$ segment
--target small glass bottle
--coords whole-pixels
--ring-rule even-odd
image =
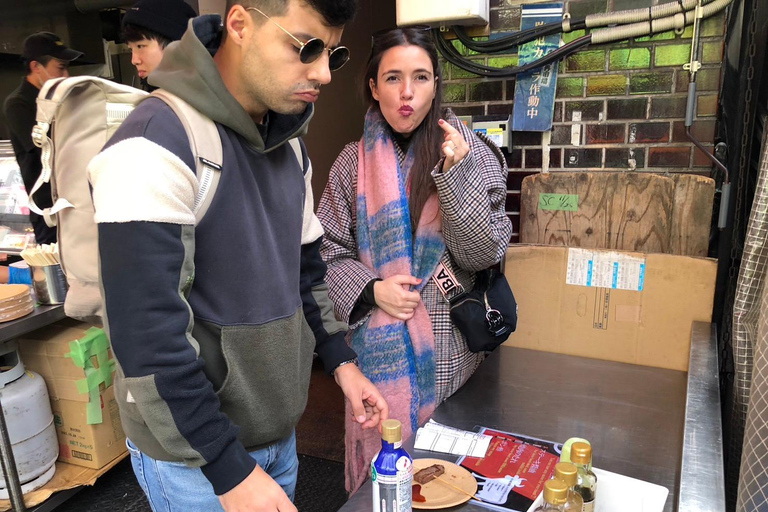
[[[552,479],[545,482],[543,492],[544,504],[538,507],[534,512],[564,512],[567,499],[568,487],[563,481]]]
[[[595,508],[595,503],[597,483],[597,478],[595,474],[591,469],[592,453],[592,449],[590,444],[578,442],[573,444],[571,450],[571,460],[577,469],[577,484],[576,489],[583,499],[583,512],[594,512]]]
[[[578,482],[577,467],[571,463],[561,462],[555,465],[554,478],[563,482],[568,486],[568,495],[566,503],[564,507],[565,512],[582,512],[584,503],[581,495],[577,492],[575,488]]]
[[[373,512],[412,512],[412,489],[413,471],[412,458],[402,447],[402,429],[400,421],[393,419],[389,419],[382,422],[382,448],[374,457],[371,463],[371,474],[373,489]]]

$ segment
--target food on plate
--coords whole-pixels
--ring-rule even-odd
[[[413,478],[414,482],[423,485],[431,481],[445,473],[445,466],[438,464],[434,464],[430,466],[422,469],[415,474]]]

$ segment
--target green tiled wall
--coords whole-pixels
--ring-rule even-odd
[[[683,66],[689,62],[693,31],[689,26],[680,33],[672,31],[627,41],[590,46],[560,62],[551,142],[549,170],[553,171],[603,168],[659,172],[691,172],[709,175],[710,163],[685,137],[684,126],[687,93],[690,76]],[[703,66],[697,74],[696,116],[693,130],[707,147],[712,147],[715,135],[726,22],[721,13],[702,22],[699,58]],[[508,116],[512,113],[515,79],[487,80],[448,64],[444,72],[444,101],[459,114]],[[513,148],[504,151],[510,171],[508,204],[514,225],[520,219],[514,215],[522,176],[542,171],[541,133],[512,132]],[[614,10],[646,8],[669,0],[565,0],[566,10],[576,20],[590,14]],[[522,4],[531,5],[528,0],[491,0],[491,33],[510,33],[520,29]],[[464,55],[477,62],[496,67],[512,67],[518,64],[516,48],[507,54],[479,55],[454,40],[453,45]],[[584,29],[561,35],[565,44],[585,35]]]

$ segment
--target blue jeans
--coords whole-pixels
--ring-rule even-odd
[[[149,457],[138,449],[128,438],[126,444],[130,453],[133,470],[142,489],[147,497],[153,512],[224,512],[212,487],[199,468],[188,467],[184,463],[161,461]],[[294,499],[298,470],[298,458],[296,452],[295,431],[290,436],[268,447],[249,453],[255,459],[260,467],[272,477],[283,489],[291,500]]]

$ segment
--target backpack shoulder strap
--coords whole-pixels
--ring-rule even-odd
[[[303,158],[301,146],[298,138],[293,138],[288,141],[300,166],[305,174],[311,169],[311,162],[309,168],[304,170],[303,163]]]
[[[203,219],[212,201],[220,179],[223,161],[223,150],[219,133],[214,122],[179,97],[167,91],[160,89],[153,92],[149,97],[157,97],[169,105],[180,120],[187,134],[196,165],[196,174],[199,184],[199,188],[193,209],[197,224]]]
[[[304,174],[305,186],[302,229],[301,245],[305,245],[314,242],[324,234],[323,227],[314,212],[314,202],[312,186],[312,166],[310,161],[306,169],[304,167],[302,150],[299,138],[293,138],[288,141]]]

